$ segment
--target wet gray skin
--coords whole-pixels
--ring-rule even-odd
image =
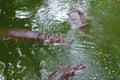
[[[60,66],[58,70],[53,72],[53,73],[48,76],[48,79],[44,79],[47,80],[66,80],[70,79],[68,78],[77,74],[81,74],[85,68],[85,66],[81,64],[76,64],[78,65],[75,65],[71,67],[69,66],[61,67]]]
[[[90,23],[87,15],[83,12],[79,10],[74,8],[75,9],[71,9],[68,13],[67,15],[69,16],[67,20],[68,22],[69,23],[70,23],[73,29],[78,29],[83,32],[88,32],[90,28]]]
[[[8,29],[4,31],[3,32],[4,37],[6,37],[6,39],[13,39],[11,38],[16,39],[27,39],[35,41],[35,40],[40,41],[53,43],[57,43],[70,44],[73,42],[73,39],[65,39],[63,36],[55,34],[48,34],[36,31],[32,31],[23,29]]]

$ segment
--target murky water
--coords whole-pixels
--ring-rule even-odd
[[[47,33],[57,33],[64,34],[65,37],[73,38],[75,42],[71,45],[60,45],[46,44],[40,43],[33,41],[17,41],[7,40],[0,36],[0,80],[41,80],[43,79],[53,71],[56,70],[58,65],[62,65],[63,66],[68,65],[81,64],[81,63],[86,66],[86,68],[84,72],[80,75],[76,75],[76,76],[71,78],[71,80],[120,80],[120,36],[119,38],[120,31],[120,27],[119,29],[120,23],[120,9],[119,11],[120,5],[120,1],[118,0],[105,0],[107,1],[101,0],[97,1],[89,0],[56,0],[51,3],[50,1],[48,6],[46,1],[41,1],[37,0],[33,1],[27,0],[21,0],[5,1],[1,0],[0,3],[0,29],[1,31],[7,28],[22,28],[35,31],[43,31]],[[77,30],[71,29],[71,26],[65,21],[67,17],[66,14],[69,10],[70,9],[74,7],[76,7],[88,14],[91,22],[91,28],[89,33],[83,35],[78,32]]]

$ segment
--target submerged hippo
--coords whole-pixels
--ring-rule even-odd
[[[71,67],[69,66],[61,67],[56,71],[55,71],[47,77],[49,78],[47,79],[44,80],[66,80],[70,79],[68,78],[77,74],[81,74],[85,68],[85,66],[81,64],[76,64],[78,65],[75,65]]]
[[[89,31],[90,28],[89,23],[90,23],[86,14],[81,11],[76,9],[73,9],[69,11],[67,15],[68,15],[68,20],[67,18],[68,23],[70,23],[73,29],[78,29],[83,32],[85,32]]]
[[[32,31],[23,29],[8,29],[4,31],[3,30],[4,37],[7,39],[25,39],[34,40],[46,42],[55,43],[56,43],[71,44],[73,41],[73,39],[65,39],[63,36],[55,34],[48,34],[36,31]]]

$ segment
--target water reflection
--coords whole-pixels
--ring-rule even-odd
[[[16,45],[18,46],[15,45],[11,47],[10,43],[11,44],[15,44],[11,42],[7,44],[7,49],[9,52],[7,56],[8,61],[5,62],[5,67],[3,71],[4,75],[6,75],[5,78],[10,79],[38,79],[40,78],[39,67],[40,69],[39,63],[40,61],[36,59],[34,59],[30,53],[29,49],[30,47],[30,45],[28,49],[27,46],[23,45],[26,47],[27,51],[21,48],[20,44]],[[5,53],[5,51],[2,52]],[[4,57],[3,55],[2,57]]]
[[[35,15],[35,20],[33,20],[33,24],[33,29],[37,29],[45,31],[44,30],[46,29],[45,33],[47,31],[55,31],[56,30],[57,31],[62,28],[65,29],[64,26],[60,25],[60,22],[61,24],[64,20],[64,19],[66,16],[67,9],[64,8],[67,8],[68,5],[66,4],[65,6],[59,7],[58,8],[58,4],[59,6],[64,5],[62,4],[59,5],[58,1],[56,2],[57,1],[53,1],[52,5],[51,3],[50,6],[42,6],[37,12],[36,17]],[[34,25],[38,25],[36,26],[34,26]]]
[[[2,10],[0,10],[0,15],[2,12]]]
[[[3,62],[0,62],[0,80],[4,80],[5,79],[4,75],[4,71],[5,65]]]
[[[30,14],[31,15],[29,11],[23,11],[25,12],[18,10],[16,10],[16,17],[22,19],[26,18],[30,18]]]

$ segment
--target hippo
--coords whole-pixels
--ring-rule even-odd
[[[82,32],[88,32],[90,28],[90,22],[88,18],[87,14],[86,14],[83,12],[75,8],[72,9],[67,13],[68,17],[67,21],[72,27],[74,29],[80,30]]]
[[[55,34],[47,34],[42,32],[34,31],[27,30],[18,28],[14,28],[16,29],[8,29],[3,31],[4,37],[7,39],[26,39],[39,41],[43,42],[56,43],[70,44],[73,43],[73,39],[67,39],[62,36],[63,35]]]
[[[85,68],[86,67],[82,64],[76,64],[78,65],[74,65],[71,67],[67,65],[68,66],[62,67],[60,66],[58,70],[54,71],[53,73],[49,75],[47,79],[43,79],[46,80],[67,80],[72,76],[76,75],[77,74],[81,74]]]
[[[66,2],[58,0],[57,0],[47,0],[48,7],[49,7],[51,12],[47,14],[53,14],[51,15],[57,18],[53,18],[52,16],[53,19],[57,19],[57,20],[62,22],[66,21],[69,25],[70,23],[71,28],[77,30],[81,31],[82,32],[86,32],[84,33],[89,32],[90,28],[90,22],[89,18],[87,14],[82,8],[78,7],[71,6],[69,3],[65,3],[68,5],[62,5]]]

